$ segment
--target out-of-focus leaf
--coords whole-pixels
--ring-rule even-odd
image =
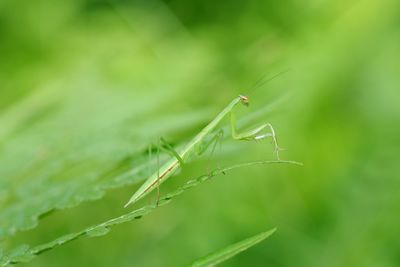
[[[199,267],[214,266],[227,260],[242,252],[264,240],[275,232],[276,228],[270,230],[256,235],[224,248],[210,254],[194,262],[189,266],[195,267]]]
[[[19,107],[20,111],[14,110],[1,117],[0,121],[12,122],[15,117],[22,124],[4,123],[4,127],[8,125],[13,134],[2,140],[0,147],[0,239],[13,234],[19,230],[26,230],[35,227],[40,216],[51,211],[77,206],[81,201],[100,199],[104,194],[106,189],[119,187],[137,182],[147,177],[150,162],[146,153],[148,144],[155,140],[161,133],[166,134],[174,131],[188,129],[204,118],[204,113],[200,112],[153,116],[151,122],[146,119],[149,113],[160,105],[166,99],[149,99],[136,92],[127,90],[115,91],[100,88],[94,84],[86,84],[89,89],[73,90],[69,92],[52,93],[59,96],[55,105],[38,105],[42,102],[36,97],[32,97],[33,101],[24,101]],[[32,114],[21,116],[27,112]]]
[[[192,188],[218,175],[224,174],[235,169],[240,168],[263,164],[279,164],[286,163],[299,165],[299,163],[290,161],[259,161],[240,164],[221,169],[217,169],[209,173],[188,181],[185,184],[174,191],[165,195],[164,197],[160,198],[158,205],[154,204],[148,205],[120,216],[94,226],[90,226],[83,230],[78,232],[65,235],[45,244],[39,245],[30,249],[28,245],[23,245],[4,255],[4,257],[0,259],[0,266],[5,266],[12,263],[27,262],[33,259],[35,256],[47,251],[65,244],[78,238],[102,236],[108,233],[113,226],[123,223],[131,221],[135,219],[139,219],[148,214],[157,208],[170,203],[172,199],[180,195],[187,190]],[[271,231],[264,233],[250,239],[234,245],[219,253],[214,257],[215,261],[231,257],[243,250],[263,240],[275,230],[271,230]]]

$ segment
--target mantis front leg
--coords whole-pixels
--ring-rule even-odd
[[[281,161],[280,160],[279,151],[283,150],[278,146],[277,140],[274,129],[270,123],[265,123],[258,127],[243,133],[238,133],[236,129],[236,118],[233,112],[231,110],[230,114],[231,122],[231,127],[232,137],[236,140],[257,141],[270,137],[271,137],[273,146],[274,146],[274,153],[276,154],[277,160]],[[265,128],[269,130],[269,132],[265,132]]]

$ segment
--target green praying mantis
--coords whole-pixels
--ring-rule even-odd
[[[213,142],[217,142],[220,137],[221,139],[221,132],[218,132],[214,137],[209,140],[206,139],[210,134],[214,132],[224,118],[228,116],[230,117],[231,132],[232,138],[236,140],[253,141],[259,141],[267,138],[271,138],[277,160],[277,162],[285,162],[280,159],[279,152],[281,149],[278,145],[276,135],[274,129],[270,123],[265,123],[248,131],[241,133],[237,132],[236,119],[233,110],[237,105],[242,104],[247,107],[249,106],[249,97],[244,95],[240,95],[235,98],[203,129],[179,152],[175,151],[164,139],[160,138],[159,147],[160,149],[160,143],[164,143],[164,150],[167,150],[173,157],[154,172],[131,197],[124,207],[136,202],[154,190],[157,189],[159,196],[159,188],[160,184],[167,180],[176,170],[180,168],[193,152],[200,156]],[[277,75],[268,80],[274,79]]]

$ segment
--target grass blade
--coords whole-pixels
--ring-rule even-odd
[[[127,213],[115,218],[113,218],[102,223],[88,227],[78,232],[67,234],[47,243],[30,248],[28,245],[23,245],[7,253],[3,253],[3,257],[0,260],[0,266],[6,266],[12,264],[31,261],[36,256],[77,239],[84,238],[101,236],[107,234],[113,226],[134,220],[139,219],[155,210],[157,208],[170,203],[172,199],[180,195],[187,190],[196,186],[214,177],[228,172],[238,168],[248,167],[253,165],[274,164],[286,163],[298,165],[301,164],[293,161],[292,161],[258,161],[254,162],[248,162],[235,165],[221,169],[217,169],[205,175],[202,175],[194,179],[187,181],[184,185],[160,198],[158,205],[154,204],[148,205],[136,210]]]
[[[227,260],[242,252],[264,240],[275,232],[276,228],[270,230],[256,235],[236,243],[208,255],[194,262],[189,266],[195,267],[214,266]]]

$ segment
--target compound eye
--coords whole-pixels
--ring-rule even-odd
[[[247,96],[240,95],[239,97],[240,97],[242,103],[246,106],[250,105],[249,104],[249,100]]]

